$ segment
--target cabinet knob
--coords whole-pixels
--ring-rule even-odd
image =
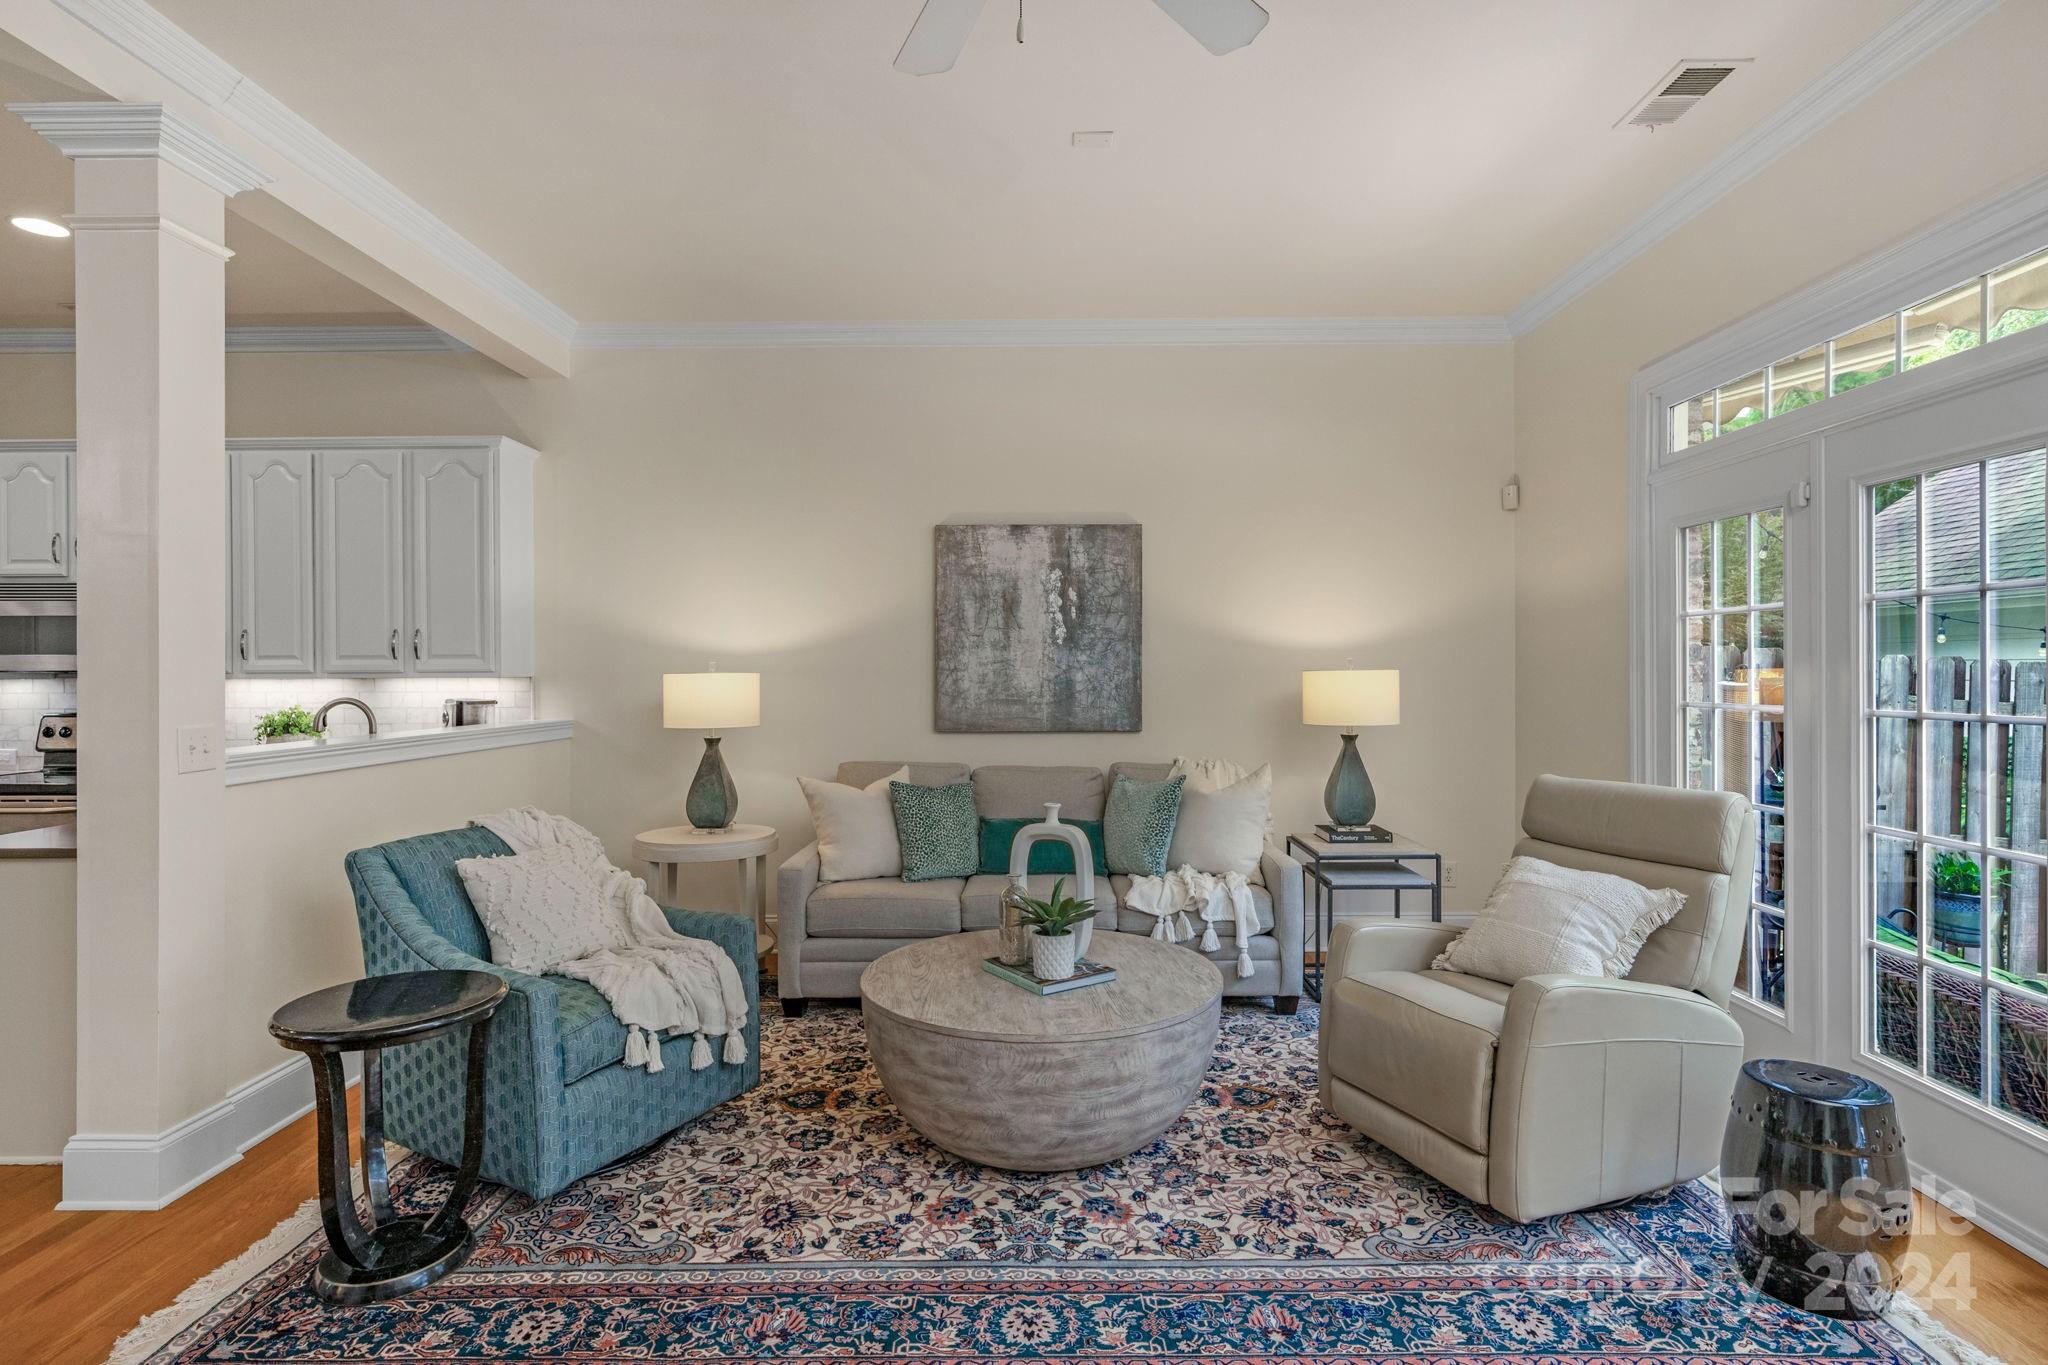
[[[398,628],[394,627],[390,632],[389,647],[390,656],[394,661],[398,659]]]

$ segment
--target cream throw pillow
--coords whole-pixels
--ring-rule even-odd
[[[489,939],[493,964],[528,974],[541,974],[556,966],[603,950],[631,947],[627,928],[606,900],[602,865],[593,861],[588,850],[572,845],[554,845],[515,855],[458,859],[456,869]]]
[[[907,765],[862,788],[806,777],[798,779],[816,830],[822,882],[900,877],[904,868],[890,792],[890,783],[910,781]]]
[[[1168,775],[1184,777],[1179,813],[1167,859],[1168,869],[1190,866],[1204,873],[1219,874],[1234,872],[1253,878],[1259,871],[1269,817],[1271,786],[1270,764],[1249,772],[1219,760],[1177,760]]]
[[[1437,958],[1431,967],[1512,984],[1526,977],[1553,973],[1618,978],[1626,975],[1650,934],[1674,918],[1686,900],[1676,889],[1650,889],[1620,876],[1563,867],[1526,856],[1512,859],[1474,923]]]

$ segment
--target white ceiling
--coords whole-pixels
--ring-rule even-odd
[[[1266,0],[1274,18],[1251,48],[1213,58],[1146,0],[1025,0],[1026,44],[1014,43],[1015,0],[994,0],[953,72],[914,79],[889,66],[923,0],[433,0],[154,0],[159,10],[578,319],[587,322],[1504,315],[1595,249],[1907,8],[1910,0],[1433,0]],[[233,222],[229,308],[238,320],[384,320],[392,305],[245,223]],[[68,297],[68,248],[0,228],[0,326],[58,321]],[[1674,128],[1614,131],[1612,124],[1681,58],[1756,57]],[[68,166],[15,120],[0,120],[0,216],[69,203]],[[60,98],[43,79],[0,47],[0,97]],[[1109,151],[1074,149],[1073,131],[1114,129]]]
[[[1903,10],[1908,0],[1436,0],[1270,0],[1273,20],[1254,45],[1212,58],[1146,0],[1026,0],[1027,43],[1013,42],[1014,2],[992,0],[960,63],[950,74],[914,79],[889,65],[922,0],[433,0],[266,0],[156,0],[163,12],[568,311],[586,322],[1502,314],[1569,267]],[[1653,133],[1610,126],[1682,57],[1757,57],[1676,127]],[[1071,148],[1071,132],[1115,129],[1110,151]]]
[[[24,214],[60,222],[72,207],[72,169],[66,158],[16,117],[0,114],[0,327],[70,327],[73,322],[72,241],[34,236],[6,226],[5,219]],[[227,308],[230,321],[239,324],[382,323],[407,320],[387,301],[232,214],[227,220],[227,244],[236,254],[227,267]],[[0,32],[0,102],[98,98],[99,92],[75,80],[5,34]]]

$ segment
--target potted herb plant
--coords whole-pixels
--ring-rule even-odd
[[[1064,980],[1074,974],[1078,956],[1078,938],[1075,927],[1095,914],[1093,899],[1075,899],[1064,894],[1064,877],[1055,881],[1051,895],[1042,900],[1023,898],[1021,906],[1024,917],[1033,928],[1031,939],[1032,969],[1034,975],[1045,981]]]
[[[257,743],[267,743],[317,737],[313,716],[301,706],[291,705],[257,717],[253,727]]]

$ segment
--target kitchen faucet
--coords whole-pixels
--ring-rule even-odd
[[[327,727],[327,717],[335,707],[345,705],[354,707],[361,711],[367,722],[369,735],[375,735],[378,731],[378,723],[374,712],[368,704],[358,698],[345,696],[331,700],[320,707],[313,717],[313,727],[317,734],[325,734]]]

